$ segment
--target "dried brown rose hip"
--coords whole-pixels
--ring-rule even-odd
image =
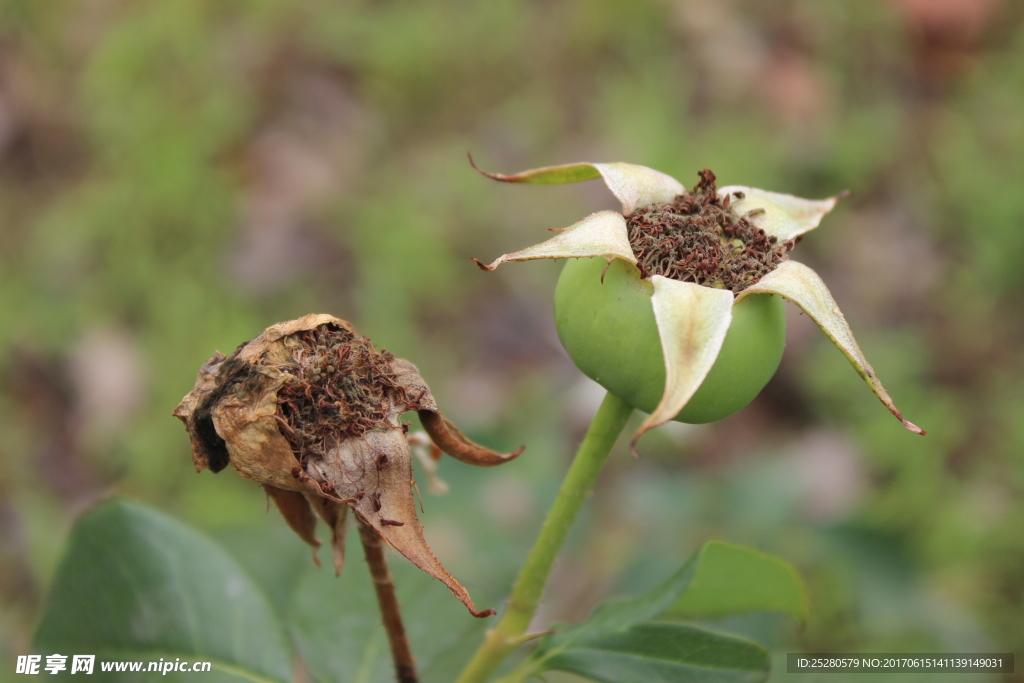
[[[345,521],[349,509],[415,565],[445,583],[475,616],[486,616],[493,611],[477,612],[466,590],[442,566],[425,541],[415,510],[410,450],[401,416],[416,409],[430,438],[443,451],[470,465],[493,466],[515,459],[523,449],[505,456],[471,442],[444,417],[414,365],[374,346],[346,321],[325,314],[314,314],[274,325],[227,357],[218,352],[200,368],[195,386],[172,413],[183,421],[191,438],[193,461],[197,471],[209,468],[216,473],[230,464],[243,477],[262,484],[293,530],[315,549],[320,544],[314,533],[317,515],[331,528],[334,563],[339,574],[343,565]]]

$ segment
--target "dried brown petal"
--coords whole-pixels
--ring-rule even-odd
[[[303,486],[290,473],[298,463],[288,442],[279,430],[276,417],[278,411],[277,392],[290,379],[287,374],[274,367],[255,364],[250,365],[239,359],[227,362],[239,363],[243,369],[238,371],[210,411],[216,432],[225,442],[231,465],[245,478],[282,489],[302,490]]]
[[[209,405],[208,399],[217,389],[217,378],[220,366],[226,358],[221,352],[216,352],[199,370],[194,389],[186,395],[171,414],[183,421],[191,439],[193,463],[197,472],[208,468],[217,473],[228,464],[228,454],[223,440],[215,431],[208,407],[200,411],[200,406],[204,404]]]

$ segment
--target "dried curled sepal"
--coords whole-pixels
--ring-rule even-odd
[[[624,215],[651,204],[671,202],[674,197],[684,192],[683,185],[667,174],[643,166],[619,162],[607,163],[596,163],[584,162],[533,169],[510,175],[485,172],[476,167],[471,156],[469,160],[474,169],[487,177],[504,182],[535,184],[562,184],[602,178],[607,186],[622,205]]]
[[[731,210],[737,218],[746,216],[754,225],[782,242],[793,239],[817,227],[824,216],[834,208],[837,202],[845,193],[821,200],[811,200],[791,195],[742,186],[735,185],[718,189],[718,194],[723,197],[728,196]]]
[[[511,461],[522,453],[525,447],[521,447],[512,454],[501,454],[474,443],[444,417],[428,387],[415,366],[407,360],[395,359],[392,364],[392,368],[398,381],[403,385],[414,400],[421,421],[431,440],[441,451],[465,463],[480,466],[492,466]]]
[[[444,453],[430,438],[424,431],[407,434],[407,439],[412,453],[420,465],[420,469],[428,479],[428,492],[433,495],[446,495],[450,490],[448,484],[438,476],[438,462],[442,457]]]
[[[344,566],[345,558],[346,521],[348,509],[347,504],[338,502],[329,498],[322,497],[306,492],[303,497],[308,501],[307,506],[313,510],[326,524],[331,531],[331,540],[332,558],[336,575],[340,575]]]
[[[525,445],[510,454],[501,454],[476,444],[469,439],[438,411],[420,410],[419,415],[424,429],[429,435],[431,439],[443,452],[465,463],[480,466],[490,467],[508,462],[517,457],[524,451]]]
[[[391,366],[397,379],[406,389],[415,406],[422,423],[432,442],[443,452],[465,463],[480,466],[492,466],[511,461],[522,453],[525,447],[520,448],[511,454],[500,454],[473,442],[460,432],[456,426],[444,417],[428,387],[415,366],[409,361],[402,359],[395,359]]]
[[[621,214],[611,211],[601,211],[593,214],[573,225],[560,231],[553,237],[541,243],[520,251],[502,255],[490,264],[484,264],[474,258],[481,270],[492,271],[504,262],[542,259],[585,258],[600,256],[620,259],[637,264],[629,243],[625,218]]]
[[[427,544],[417,515],[412,486],[412,465],[409,447],[401,429],[368,432],[364,438],[345,440],[321,462],[310,464],[310,475],[319,481],[325,482],[334,495],[346,501],[362,521],[374,528],[389,544],[419,568],[443,582],[452,592],[476,616],[488,616],[477,611],[467,591],[440,563]]]
[[[793,261],[786,261],[754,285],[745,290],[739,295],[738,300],[755,293],[772,293],[777,294],[795,303],[814,321],[847,358],[876,395],[895,417],[901,421],[908,430],[923,435],[924,430],[904,418],[881,383],[855,340],[850,327],[824,282],[813,269]]]
[[[656,274],[651,279],[654,290],[651,300],[663,352],[666,371],[666,387],[660,403],[641,425],[631,442],[631,450],[636,454],[635,446],[639,438],[648,430],[672,420],[683,408],[701,385],[717,359],[732,319],[733,293],[727,290],[711,288],[669,279]]]
[[[315,535],[317,519],[306,497],[299,491],[280,489],[264,483],[263,487],[268,496],[274,503],[289,526],[298,536],[315,550],[319,548],[321,544]],[[314,553],[314,560],[319,565],[319,561]]]

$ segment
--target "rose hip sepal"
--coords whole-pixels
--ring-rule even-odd
[[[523,448],[505,456],[471,442],[441,414],[429,389],[413,364],[372,346],[369,339],[360,336],[349,322],[324,314],[314,314],[274,325],[227,357],[218,352],[200,368],[195,385],[173,412],[185,425],[191,439],[193,461],[197,472],[208,468],[217,473],[229,464],[243,477],[262,484],[292,529],[314,549],[320,545],[315,533],[317,515],[330,527],[334,564],[339,574],[343,566],[345,521],[349,509],[417,567],[444,582],[475,616],[487,616],[494,611],[477,612],[465,588],[442,566],[425,541],[415,508],[410,450],[401,416],[416,409],[430,438],[443,451],[464,462],[481,466],[499,465],[518,457]]]

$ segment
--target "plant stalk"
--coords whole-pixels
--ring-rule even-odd
[[[387,565],[381,536],[371,527],[360,520],[358,524],[361,540],[376,592],[384,626],[386,630],[395,667],[398,683],[418,683],[418,678],[413,657],[404,628],[392,578]]]
[[[613,446],[632,412],[632,408],[618,397],[608,392],[591,423],[536,540],[514,585],[505,611],[497,625],[490,631],[482,644],[455,683],[483,683],[509,653],[519,645],[538,607],[550,571],[572,525],[591,490]]]

